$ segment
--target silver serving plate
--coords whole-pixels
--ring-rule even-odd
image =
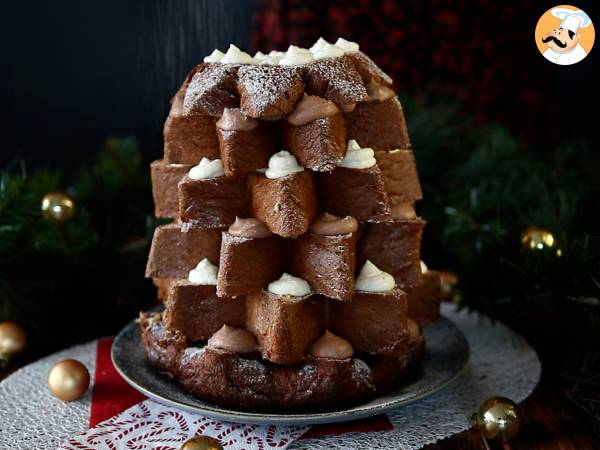
[[[137,323],[132,321],[116,336],[112,347],[112,360],[116,369],[131,386],[146,396],[163,404],[219,420],[250,424],[304,425],[348,421],[380,414],[433,394],[448,385],[459,376],[466,366],[469,358],[469,346],[462,332],[449,320],[443,317],[438,322],[424,329],[427,350],[420,371],[393,391],[364,403],[343,409],[316,413],[262,413],[226,408],[205,402],[184,391],[177,382],[169,378],[148,364],[142,346]]]

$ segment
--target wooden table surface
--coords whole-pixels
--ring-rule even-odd
[[[594,432],[589,418],[585,416],[584,412],[575,405],[567,398],[565,390],[558,382],[549,379],[544,374],[540,383],[531,396],[522,403],[524,422],[520,433],[512,442],[504,444],[485,440],[476,429],[471,429],[441,441],[435,444],[424,447],[424,450],[600,450],[600,441]],[[0,372],[0,381],[20,366],[30,362],[25,360],[20,360]]]

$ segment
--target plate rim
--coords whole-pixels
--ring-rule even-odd
[[[236,423],[264,425],[310,425],[350,421],[382,414],[430,396],[446,388],[462,375],[468,366],[471,354],[469,343],[461,329],[451,320],[442,314],[439,319],[449,322],[458,332],[465,344],[466,350],[460,369],[455,372],[453,376],[428,391],[407,399],[393,398],[383,404],[370,406],[358,404],[344,409],[319,413],[284,413],[280,414],[259,412],[241,411],[207,403],[200,399],[206,406],[191,405],[177,400],[173,400],[153,392],[133,379],[118,365],[115,353],[115,343],[122,338],[127,330],[137,326],[137,320],[133,320],[124,326],[114,339],[111,349],[111,360],[116,371],[131,387],[153,400],[164,405],[196,414],[200,414],[213,419]],[[180,389],[185,392],[175,380],[171,381]],[[373,401],[380,397],[373,397],[369,402]],[[389,392],[383,395],[390,395]]]

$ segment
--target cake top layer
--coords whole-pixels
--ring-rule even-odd
[[[358,103],[384,100],[394,93],[391,88],[392,80],[371,59],[359,50],[358,44],[339,38],[334,45],[320,38],[310,49],[290,46],[286,52],[273,51],[266,55],[258,51],[253,57],[231,44],[226,53],[216,50],[191,71],[179,94],[183,96],[182,111],[184,115],[198,114],[219,117],[226,108],[238,108],[247,117],[266,120],[279,120],[292,112],[304,95],[317,96],[334,103],[344,112]]]

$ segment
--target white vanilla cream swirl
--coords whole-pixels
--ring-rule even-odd
[[[224,53],[217,49],[215,49],[210,55],[205,57],[203,61],[207,63],[216,63],[221,61],[221,60],[225,55]]]
[[[358,44],[340,37],[334,44],[330,43],[321,37],[308,49],[292,45],[291,44],[286,52],[277,51],[273,50],[267,55],[259,51],[252,57],[231,43],[229,48],[225,54],[216,48],[210,55],[204,58],[204,62],[210,63],[237,64],[257,64],[280,65],[298,65],[307,64],[315,60],[333,57],[340,57],[347,53],[358,52],[360,48]]]
[[[317,49],[312,53],[315,60],[326,58],[330,58],[343,56],[345,53],[343,49],[335,45],[328,43],[321,47],[322,48]]]
[[[288,49],[283,58],[279,60],[279,65],[295,65],[308,64],[313,60],[313,56],[309,50],[292,45],[290,45]]]
[[[339,37],[335,43],[335,47],[336,46],[342,49],[346,52],[358,52],[360,48],[359,46],[360,45],[355,42],[346,40],[346,39]]]
[[[212,178],[219,177],[224,175],[224,168],[221,159],[210,160],[209,158],[203,157],[199,164],[191,168],[188,174],[189,177],[194,180],[200,180]]]
[[[370,292],[385,292],[394,289],[396,285],[395,282],[394,277],[390,274],[381,270],[370,261],[368,259],[363,266],[356,280],[355,287],[357,291]]]
[[[285,150],[283,150],[270,157],[268,167],[265,172],[265,176],[270,179],[282,178],[288,175],[295,173],[301,172],[305,169],[299,165],[295,157]]]
[[[268,284],[267,291],[276,295],[285,296],[302,297],[311,293],[310,285],[303,279],[291,275],[287,273],[283,273],[279,279]]]
[[[359,144],[354,140],[348,140],[347,151],[344,157],[337,165],[341,167],[357,169],[365,169],[374,166],[376,162],[373,149],[369,148],[361,148]]]
[[[221,58],[219,62],[225,64],[256,64],[256,60],[249,55],[245,52],[241,51],[239,48],[232,44],[230,44],[229,48],[226,54]]]
[[[199,262],[197,266],[189,272],[188,277],[189,282],[196,284],[207,285],[216,285],[217,281],[218,267],[213,264],[206,258]]]
[[[309,51],[314,54],[316,52],[320,50],[327,45],[331,45],[329,42],[321,37],[319,37],[317,41],[310,47]]]

